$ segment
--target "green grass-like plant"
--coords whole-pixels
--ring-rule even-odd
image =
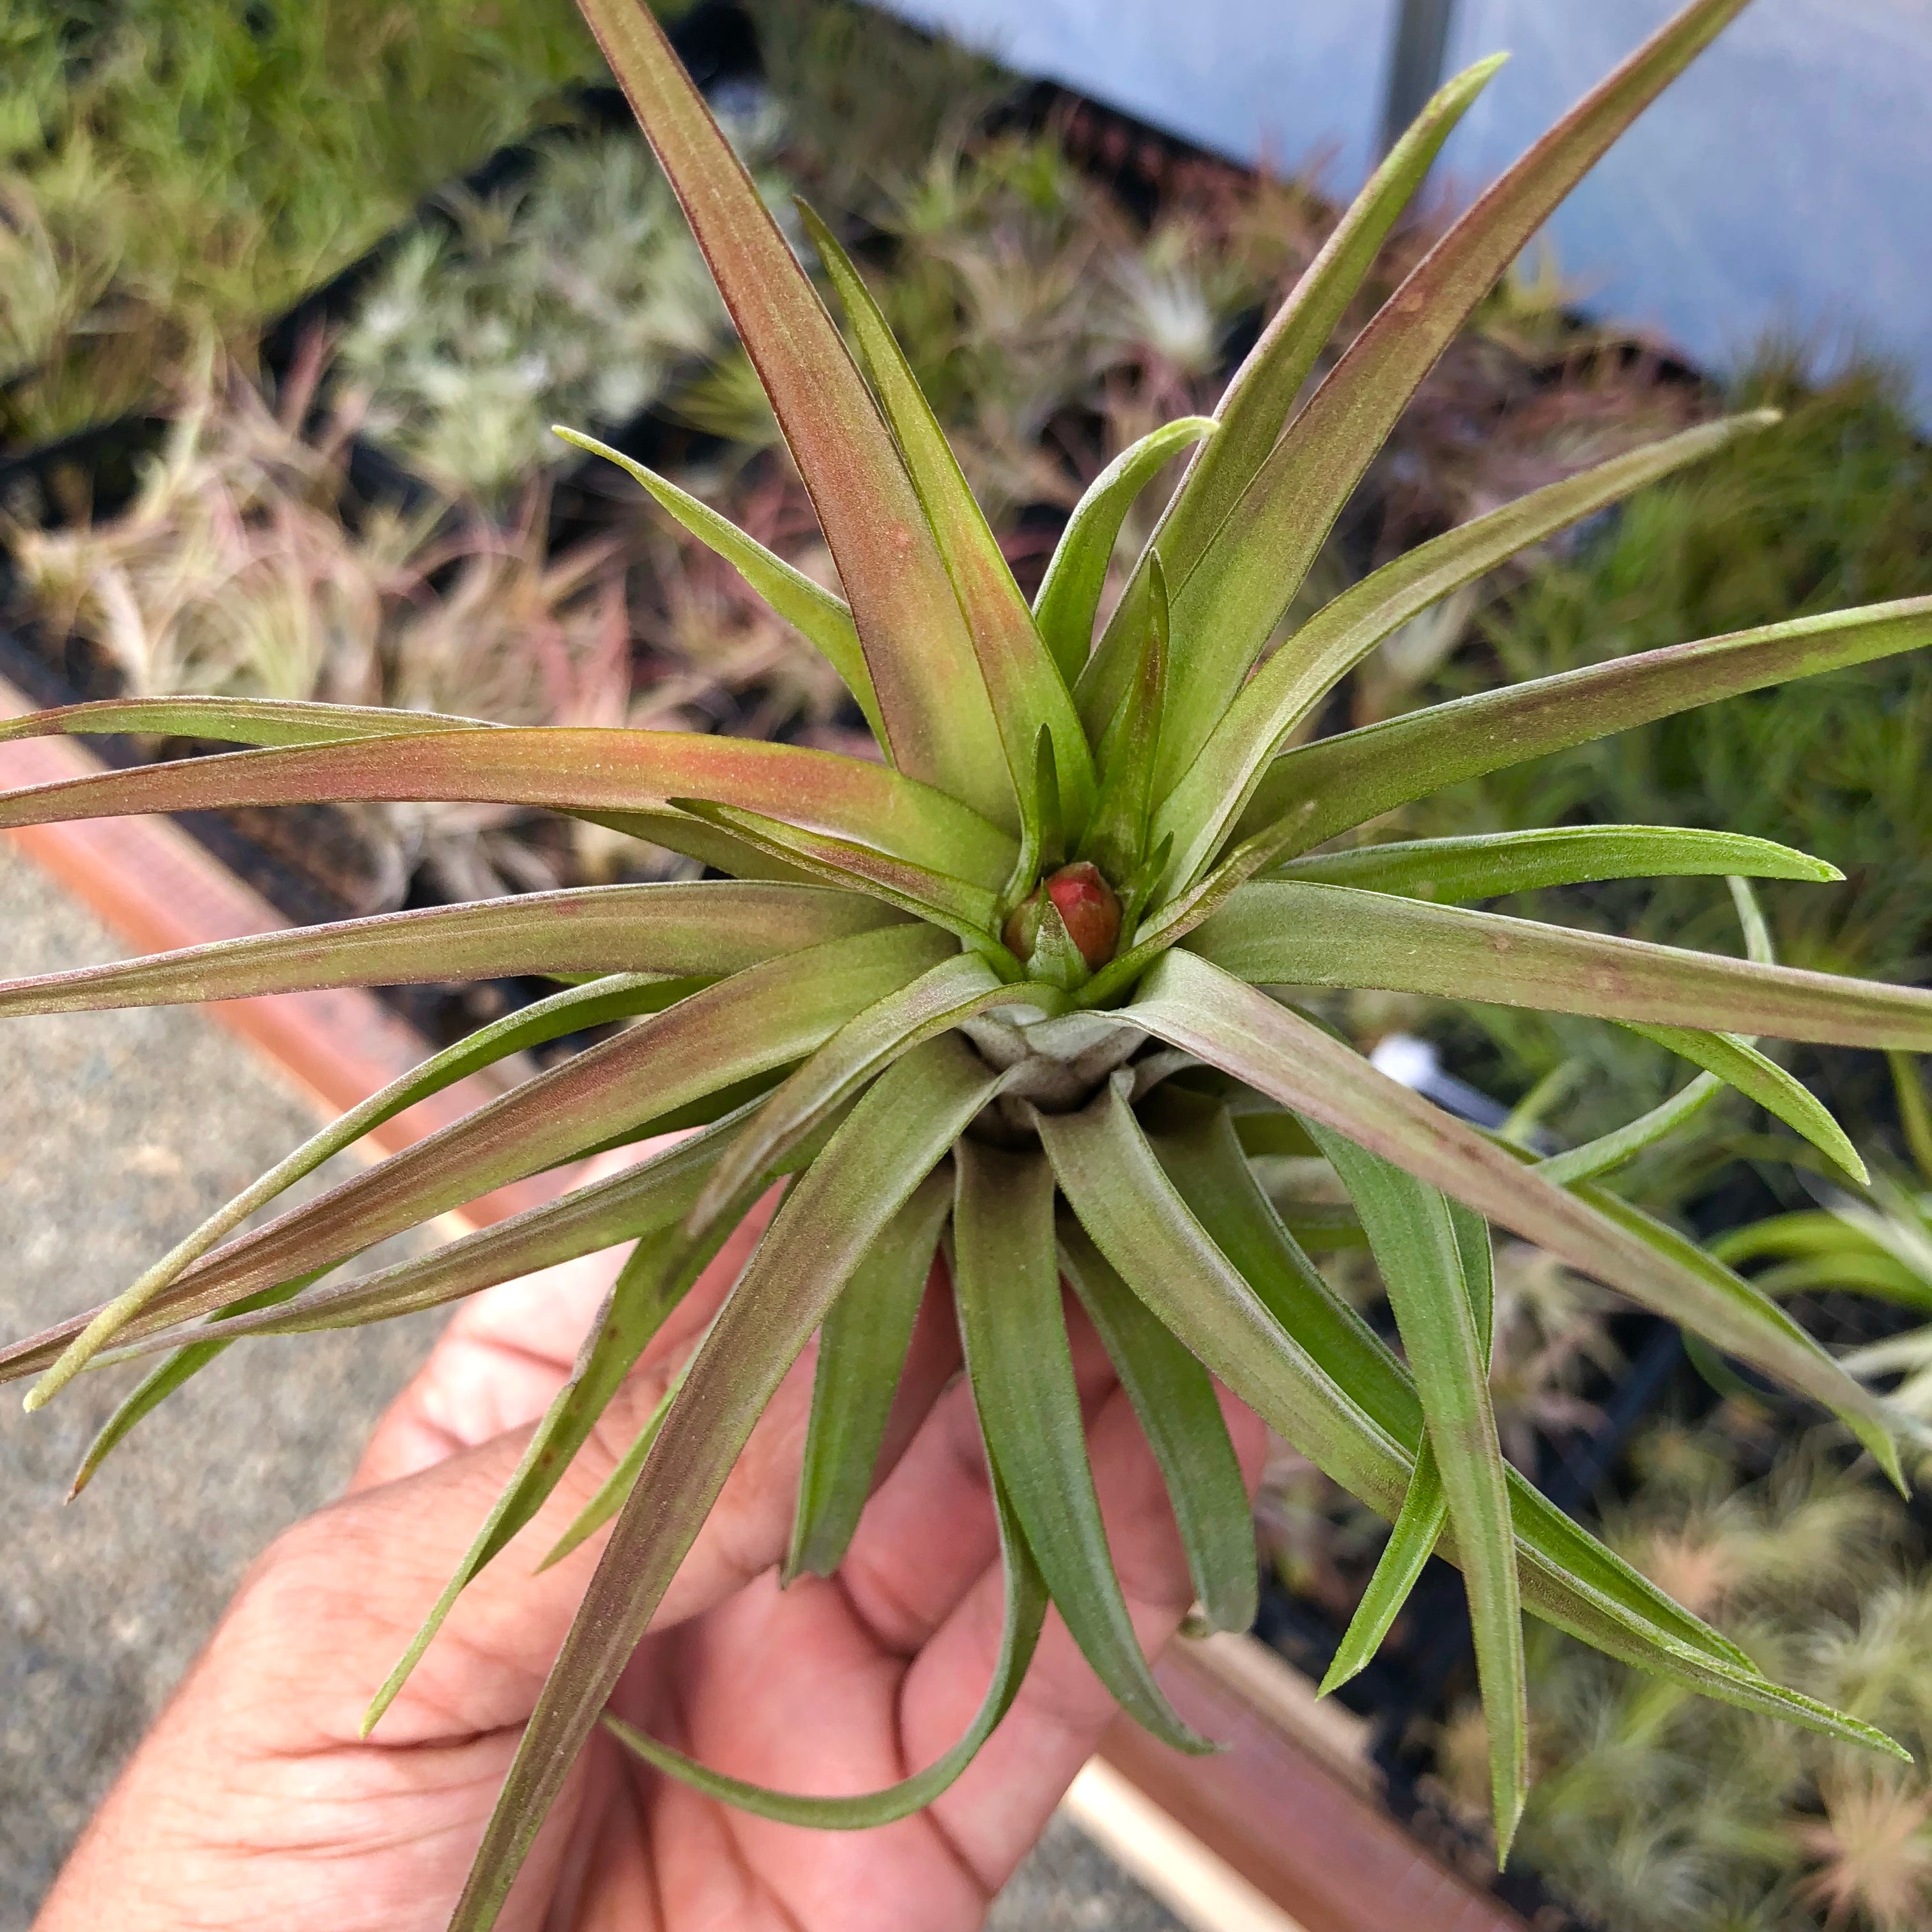
[[[730,340],[730,322],[664,176],[634,133],[553,139],[545,142],[530,178],[494,196],[453,199],[454,233],[426,227],[400,247],[358,302],[338,345],[338,370],[365,399],[363,428],[414,471],[452,494],[499,501],[530,475],[576,454],[548,429],[559,415],[615,431],[662,397],[685,366],[716,356]],[[776,113],[740,117],[732,130],[742,149],[762,161],[778,133]],[[765,184],[766,195],[782,202],[789,190],[776,176]]]
[[[1371,1653],[1431,1550],[1464,1571],[1489,1718],[1490,1787],[1504,1850],[1524,1802],[1523,1610],[1682,1686],[1895,1754],[1862,1720],[1774,1683],[1740,1650],[1574,1526],[1507,1468],[1488,1392],[1491,1222],[1706,1337],[1840,1418],[1888,1471],[1898,1460],[1883,1407],[1773,1304],[1598,1178],[1673,1124],[1670,1112],[1542,1164],[1454,1120],[1406,1090],[1300,1010],[1282,988],[1374,987],[1552,1009],[1640,1030],[1778,1112],[1855,1174],[1858,1156],[1810,1095],[1748,1044],[1756,1034],[1922,1050],[1932,1043],[1932,994],[1570,931],[1460,904],[1535,884],[1665,874],[1827,880],[1835,868],[1786,848],[1734,833],[1660,826],[1527,830],[1324,856],[1317,849],[1402,800],[1692,706],[1932,641],[1932,598],[1815,616],[1654,650],[1279,749],[1353,664],[1399,626],[1522,548],[1766,424],[1733,417],[1604,463],[1454,530],[1362,580],[1261,661],[1345,502],[1430,368],[1556,205],[1618,134],[1740,10],[1743,0],[1696,0],[1598,88],[1442,236],[1304,403],[1300,400],[1336,322],[1448,133],[1498,64],[1486,62],[1448,83],[1366,185],[1213,417],[1166,424],[1126,452],[1080,502],[1032,604],[1022,597],[869,290],[829,231],[806,225],[841,302],[844,340],[728,144],[637,0],[584,1],[700,243],[815,505],[845,593],[832,596],[708,508],[628,464],[664,509],[732,561],[844,677],[877,734],[882,762],[716,736],[480,727],[473,719],[246,700],[155,699],[76,706],[8,726],[8,734],[133,729],[225,739],[256,748],[86,778],[0,800],[0,826],[114,814],[328,800],[468,800],[543,806],[640,833],[730,876],[592,889],[354,922],[86,970],[0,991],[14,1012],[233,996],[289,987],[545,974],[566,988],[442,1054],[292,1156],[106,1306],[0,1353],[37,1406],[90,1363],[157,1352],[163,1360],[112,1424],[89,1466],[236,1336],[379,1318],[634,1238],[639,1245],[522,1468],[394,1675],[373,1723],[468,1580],[528,1520],[652,1332],[751,1204],[788,1178],[782,1205],[661,1411],[566,1544],[610,1530],[580,1613],[529,1724],[453,1923],[468,1932],[492,1920],[578,1750],[774,1389],[820,1335],[812,1414],[789,1569],[830,1572],[865,1502],[907,1328],[936,1251],[948,1264],[987,1448],[1008,1582],[1006,1636],[980,1716],[958,1745],[900,1785],[862,1797],[770,1792],[706,1769],[632,1730],[620,1735],[651,1762],[768,1816],[827,1827],[875,1824],[926,1803],[1000,1722],[1025,1671],[1050,1601],[1125,1708],[1158,1736],[1208,1749],[1168,1706],[1129,1625],[1084,1452],[1064,1322],[1061,1281],[1093,1312],[1167,1475],[1208,1627],[1240,1628],[1256,1587],[1248,1504],[1213,1394],[1215,1376],[1395,1528],[1340,1672]],[[630,1021],[464,1121],[244,1237],[241,1220],[377,1120],[471,1066],[593,1021]],[[1250,1154],[1325,1158],[1345,1186],[1379,1262],[1406,1360],[1330,1293],[1258,1187]],[[700,1131],[637,1168],[430,1255],[340,1286],[320,1278],[376,1241],[519,1176],[676,1125]],[[1137,492],[1184,451],[1185,475],[1105,624],[1096,622],[1103,577]]]
[[[145,401],[159,366],[208,334],[236,345],[403,220],[416,199],[526,130],[532,115],[566,83],[596,72],[595,48],[565,0],[480,10],[465,0],[130,0],[107,8],[87,0],[0,0],[0,41],[8,79],[0,116],[0,440],[44,440]]]

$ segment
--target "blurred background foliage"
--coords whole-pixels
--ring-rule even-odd
[[[1912,1932],[1932,1917],[1932,1790],[1924,1768],[1932,1742],[1932,1686],[1922,1663],[1932,1633],[1932,1573],[1922,1530],[1886,1487],[1847,1471],[1833,1448],[1734,1400],[1702,1420],[1654,1423],[1633,1445],[1634,1486],[1600,1525],[1611,1545],[1730,1636],[1772,1675],[1886,1728],[1920,1760],[1907,1768],[1702,1699],[1618,1665],[1543,1625],[1528,1626],[1534,1783],[1520,1838],[1525,1856],[1562,1898],[1616,1932],[1812,1932],[1819,1926]],[[1436,1779],[1450,1804],[1472,1814],[1481,1788],[1484,1742],[1479,1708],[1459,1708],[1438,1739]]]
[[[602,64],[569,0],[473,5],[470,0],[0,0],[0,50],[9,78],[0,124],[0,434],[43,439],[112,412],[145,393],[156,370],[198,336],[247,332],[343,266],[404,215],[420,196],[526,130],[566,82],[598,73]]]

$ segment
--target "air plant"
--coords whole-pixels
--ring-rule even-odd
[[[968,1762],[1010,1706],[1052,1601],[1102,1679],[1152,1732],[1192,1750],[1210,1748],[1167,1706],[1125,1614],[1088,1466],[1063,1319],[1062,1277],[1094,1312],[1168,1478],[1202,1620],[1238,1628],[1253,1608],[1248,1502],[1213,1396],[1215,1377],[1396,1528],[1352,1636],[1364,1658],[1438,1545],[1465,1574],[1490,1748],[1498,1841],[1515,1825],[1528,1761],[1521,1611],[1677,1684],[1897,1754],[1883,1733],[1766,1675],[1511,1474],[1487,1394],[1490,1222],[1707,1336],[1843,1419],[1888,1470],[1898,1461],[1882,1408],[1767,1298],[1593,1182],[1645,1125],[1539,1167],[1380,1076],[1349,1046],[1264,988],[1377,986],[1586,1013],[1646,1030],[1747,1090],[1855,1167],[1858,1159],[1822,1108],[1742,1037],[1794,1034],[1851,1046],[1932,1045],[1932,994],[1461,910],[1455,902],[1532,882],[1660,872],[1819,879],[1822,862],[1728,833],[1608,826],[1319,855],[1316,847],[1403,800],[1461,777],[1794,676],[1932,641],[1932,599],[1867,607],[1641,655],[1275,752],[1340,676],[1395,627],[1503,556],[1721,446],[1762,430],[1756,415],[1694,429],[1469,522],[1364,580],[1249,675],[1331,526],[1418,382],[1557,201],[1742,1],[1700,0],[1663,27],[1448,231],[1298,410],[1304,380],[1404,202],[1497,62],[1450,82],[1366,187],[1210,419],[1180,419],[1119,460],[1082,500],[1031,608],[1022,597],[880,311],[832,235],[806,218],[847,316],[849,348],[667,42],[635,0],[586,0],[586,10],[712,265],[813,499],[844,597],[833,598],[729,523],[641,466],[626,466],[820,646],[872,723],[883,763],[799,747],[674,733],[479,727],[475,720],[244,700],[130,700],[10,725],[11,734],[134,728],[226,737],[260,748],[16,792],[0,802],[0,826],[184,807],[453,799],[540,806],[632,830],[730,874],[394,915],[22,982],[6,990],[15,1012],[262,992],[280,986],[548,974],[573,983],[460,1044],[285,1162],[106,1306],[0,1352],[37,1406],[88,1363],[157,1350],[166,1358],[110,1428],[118,1441],[149,1405],[236,1336],[430,1305],[592,1247],[639,1243],[526,1462],[388,1684],[377,1720],[462,1586],[532,1516],[643,1343],[747,1208],[781,1177],[790,1183],[767,1232],[655,1418],[566,1544],[610,1527],[580,1612],[528,1725],[453,1922],[470,1932],[494,1920],[524,1853],[767,1400],[815,1333],[820,1336],[790,1574],[836,1569],[872,1480],[905,1334],[943,1246],[989,1458],[1008,1582],[1005,1641],[980,1716],[952,1750],[898,1786],[862,1797],[764,1792],[628,1730],[623,1739],[700,1790],[796,1823],[871,1825],[928,1802]],[[267,1227],[219,1246],[220,1237],[332,1146],[451,1075],[547,1034],[635,1016],[638,1023]],[[1382,1264],[1405,1362],[1332,1295],[1253,1183],[1244,1149],[1317,1148],[1342,1178]],[[506,1180],[676,1124],[701,1131],[615,1178],[428,1256],[342,1286],[317,1280],[337,1262]],[[1195,456],[1112,614],[1094,638],[1099,588],[1126,506],[1154,470]]]
[[[454,232],[424,228],[401,247],[358,304],[338,346],[340,372],[361,392],[365,430],[445,491],[498,499],[530,473],[575,454],[548,433],[560,416],[610,430],[626,425],[693,364],[717,355],[730,340],[730,322],[662,173],[634,134],[612,134],[592,138],[555,137],[545,145],[530,179],[490,197],[449,196]],[[767,198],[783,201],[790,186],[766,167],[778,128],[770,103],[726,119],[740,152],[765,171]]]

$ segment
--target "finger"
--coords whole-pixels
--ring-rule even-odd
[[[910,1656],[926,1642],[997,1556],[998,1535],[979,1422],[970,1388],[962,1380],[948,1390],[868,1504],[838,1578],[877,1643],[898,1656]],[[1083,1414],[1096,1414],[1118,1384],[1112,1364],[1084,1312],[1070,1294],[1066,1298],[1068,1336]]]
[[[632,1248],[628,1244],[584,1256],[487,1290],[461,1304],[428,1359],[379,1423],[349,1486],[352,1492],[407,1475],[538,1419],[567,1378],[580,1346]],[[710,1319],[770,1220],[776,1192],[756,1204],[662,1328],[645,1360],[659,1360],[684,1347]],[[586,1182],[634,1162],[626,1149],[586,1165]]]
[[[1116,1706],[1055,1612],[1049,1619],[1026,1681],[1008,1716],[970,1768],[927,1815],[989,1898],[1037,1838],[1050,1813],[1115,1715]],[[1153,1657],[1170,1640],[1193,1600],[1186,1557],[1160,1471],[1124,1390],[1114,1390],[1089,1429],[1090,1452],[1115,1570],[1142,1648]],[[1003,1613],[1002,1582],[991,1573],[976,1585],[909,1668],[902,1696],[900,1723],[908,1763],[928,1762],[968,1726],[998,1655]],[[1252,1414],[1223,1393],[1221,1404],[1250,1489],[1259,1476],[1265,1433]]]
[[[514,1470],[530,1434],[526,1427],[451,1455],[398,1481],[364,1488],[285,1538],[255,1595],[274,1594],[254,1621],[286,1650],[292,1629],[328,1629],[325,1666],[289,1687],[286,1707],[265,1712],[263,1722],[292,1732],[309,1726],[336,1739],[354,1737],[367,1703],[444,1587]],[[603,1546],[600,1534],[551,1569],[532,1575],[536,1564],[604,1481],[650,1417],[682,1357],[668,1346],[655,1346],[612,1400],[537,1516],[467,1588],[376,1734],[380,1742],[408,1744],[476,1734],[526,1717]],[[658,1628],[710,1606],[778,1562],[790,1534],[814,1367],[809,1350],[784,1379],[758,1425],[659,1610]],[[952,1370],[946,1328],[927,1322],[908,1358],[898,1426],[912,1431]],[[685,1328],[698,1328],[723,1295],[760,1231],[754,1222],[738,1230],[694,1294]],[[374,1470],[436,1420],[422,1407],[433,1378],[400,1403],[392,1435],[368,1459]]]
[[[766,1575],[707,1616],[666,1633],[620,1688],[616,1705],[628,1720],[719,1770],[783,1790],[818,1792],[877,1790],[934,1760],[969,1726],[994,1667],[1002,1634],[1004,1582],[991,1551],[924,1652],[910,1666],[879,1649],[842,1589],[806,1578],[782,1594]],[[1024,1852],[1115,1710],[1057,1618],[1051,1622],[1028,1684],[957,1807],[962,1825],[944,1808],[860,1834],[811,1833],[714,1805],[680,1784],[641,1772],[652,1822],[652,1855],[662,1895],[703,1923],[787,1924],[865,1932],[901,1924],[904,1898],[921,1900],[921,1923],[963,1927],[978,1924],[991,1892]],[[1091,1418],[1089,1441],[1110,1538],[1136,1630],[1151,1649],[1172,1634],[1192,1593],[1160,1478],[1124,1396],[1114,1389]],[[1248,1471],[1258,1472],[1260,1435],[1251,1418],[1231,1413]],[[882,1912],[879,1901],[897,1900],[902,1916]]]

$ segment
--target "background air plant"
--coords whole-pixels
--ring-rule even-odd
[[[734,876],[606,888],[358,922],[94,969],[8,989],[14,1012],[214,996],[299,985],[545,974],[571,983],[430,1063],[266,1178],[106,1306],[0,1352],[32,1402],[94,1360],[160,1352],[166,1358],[112,1425],[102,1451],[232,1337],[418,1308],[584,1250],[638,1242],[526,1462],[387,1686],[371,1721],[396,1694],[449,1602],[527,1519],[638,1351],[752,1201],[790,1178],[770,1232],[608,1491],[564,1540],[611,1528],[582,1611],[530,1720],[454,1923],[492,1919],[578,1748],[716,1496],[772,1390],[820,1333],[812,1418],[790,1569],[835,1568],[863,1507],[905,1334],[942,1246],[987,1446],[1008,1576],[1006,1636],[980,1718],[952,1750],[890,1790],[864,1796],[770,1793],[692,1762],[628,1729],[631,1748],[706,1792],[800,1822],[866,1824],[928,1802],[999,1722],[1026,1668],[1050,1600],[1123,1706],[1158,1736],[1205,1748],[1167,1706],[1133,1636],[1106,1552],[1063,1326],[1061,1277],[1094,1313],[1168,1479],[1209,1627],[1252,1616],[1249,1509],[1215,1401],[1210,1372],[1396,1528],[1346,1646],[1341,1675],[1372,1650],[1432,1549],[1463,1569],[1488,1718],[1488,1767],[1500,1845],[1520,1816],[1529,1761],[1520,1611],[1525,1607],[1675,1684],[1885,1754],[1899,1748],[1863,1720],[1779,1685],[1730,1641],[1594,1541],[1508,1468],[1487,1392],[1494,1311],[1489,1223],[1666,1312],[1840,1418],[1888,1471],[1898,1462],[1882,1406],[1772,1303],[1595,1182],[1672,1114],[1541,1163],[1462,1126],[1380,1075],[1282,988],[1367,987],[1556,1009],[1638,1028],[1778,1112],[1854,1172],[1858,1156],[1805,1090],[1745,1043],[1757,1034],[1882,1048],[1932,1046],[1932,994],[1462,910],[1456,902],[1528,884],[1664,873],[1820,879],[1833,868],[1743,835],[1634,826],[1561,828],[1322,855],[1321,845],[1406,800],[1699,704],[1932,641],[1932,600],[1858,608],[1611,660],[1276,752],[1298,722],[1374,646],[1523,546],[1767,424],[1727,419],[1613,459],[1461,525],[1366,578],[1310,616],[1255,671],[1284,611],[1411,394],[1555,204],[1627,124],[1738,12],[1742,0],[1696,0],[1585,100],[1415,266],[1305,403],[1320,354],[1383,240],[1460,114],[1494,71],[1488,62],[1450,82],[1390,153],[1208,419],[1184,417],[1126,451],[1082,498],[1030,608],[1010,573],[865,282],[829,231],[807,218],[845,314],[850,352],[654,22],[632,0],[586,0],[586,10],[710,260],[818,513],[844,598],[823,590],[665,479],[626,465],[667,512],[716,545],[787,620],[814,639],[854,692],[885,761],[672,732],[526,730],[421,713],[235,699],[146,699],[43,713],[19,732],[148,728],[259,747],[13,794],[0,826],[136,811],[339,799],[538,805],[635,831]],[[448,1076],[589,1020],[636,1019],[467,1120],[266,1226],[224,1244],[242,1218],[372,1120]],[[674,1125],[700,1125],[686,1141],[611,1180],[383,1271],[340,1286],[318,1277],[382,1237],[514,1176]],[[1250,1154],[1324,1156],[1339,1174],[1377,1255],[1406,1360],[1331,1294],[1260,1190]],[[1097,640],[1096,602],[1126,506],[1170,459],[1196,454]]]
[[[730,339],[730,322],[662,173],[634,134],[549,140],[528,180],[489,198],[451,197],[455,232],[424,229],[403,245],[359,302],[339,345],[339,368],[362,393],[364,429],[417,472],[450,493],[498,499],[529,473],[574,454],[549,432],[560,416],[609,430],[623,427],[660,397],[687,364],[714,356]],[[775,109],[730,116],[724,123],[748,163],[761,166],[777,136]],[[789,184],[767,173],[764,190],[776,207],[786,202]]]
[[[631,668],[621,549],[610,541],[548,554],[541,494],[529,494],[514,522],[498,526],[435,500],[410,513],[351,503],[346,472],[353,413],[314,410],[324,366],[319,344],[309,345],[272,406],[229,364],[205,362],[172,404],[170,430],[130,506],[115,516],[56,530],[18,526],[4,532],[24,601],[53,634],[87,640],[128,693],[141,698],[194,689],[243,699],[296,700],[438,712],[460,704],[476,716],[508,724],[619,723],[626,716]],[[329,850],[328,878],[357,910],[400,904],[418,875],[442,896],[461,899],[561,884],[554,862],[513,803],[398,802],[355,808],[356,863]]]
[[[1932,1804],[1923,1774],[1698,1698],[1629,1671],[1546,1628],[1528,1642],[1533,1756],[1538,1772],[1518,1843],[1546,1884],[1594,1921],[1634,1932],[1814,1932],[1820,1925],[1870,1932],[1907,1932],[1932,1912]],[[1923,1757],[1928,1740],[1922,1659],[1932,1629],[1932,1586],[1918,1532],[1895,1502],[1815,1432],[1769,1454],[1769,1418],[1748,1400],[1726,1402],[1700,1425],[1655,1424],[1633,1447],[1631,1492],[1606,1516],[1604,1538],[1642,1570],[1691,1605],[1780,1675],[1893,1731]],[[1472,1702],[1453,1718],[1437,1744],[1436,1772],[1453,1804],[1474,1812],[1482,1805],[1486,1747],[1480,1711]]]
[[[1886,1178],[1878,1180],[1860,1196],[1832,1190],[1822,1208],[1776,1216],[1734,1230],[1712,1244],[1712,1252],[1726,1263],[1750,1268],[1760,1291],[1780,1297],[1838,1293],[1870,1298],[1914,1316],[1932,1313],[1932,1114],[1919,1068],[1909,1056],[1889,1055],[1904,1136],[1925,1192]],[[1895,1410],[1932,1429],[1932,1328],[1920,1326],[1869,1342],[1843,1357],[1848,1371],[1877,1382],[1894,1382],[1889,1398]]]

